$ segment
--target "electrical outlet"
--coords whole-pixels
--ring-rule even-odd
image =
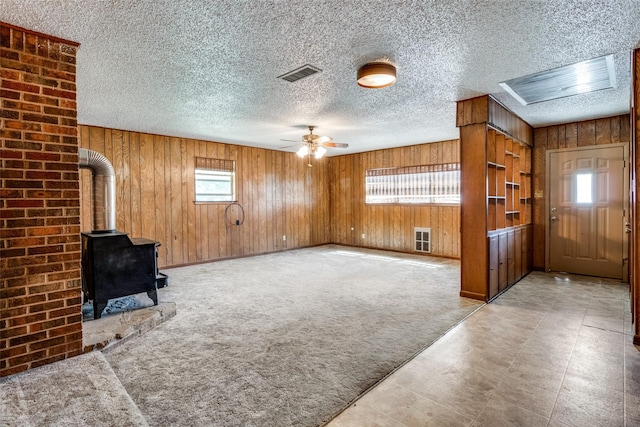
[[[286,235],[283,235],[282,238],[283,241],[286,241]]]
[[[365,239],[365,233],[362,233],[361,238],[364,239]]]

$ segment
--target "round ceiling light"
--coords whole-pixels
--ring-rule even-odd
[[[396,80],[396,70],[395,66],[389,63],[381,62],[372,62],[364,65],[357,71],[357,82],[359,86],[367,88],[383,88],[392,85]]]

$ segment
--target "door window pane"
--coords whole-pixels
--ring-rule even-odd
[[[592,187],[592,183],[593,173],[582,173],[576,175],[576,203],[585,204],[589,204],[593,203]]]

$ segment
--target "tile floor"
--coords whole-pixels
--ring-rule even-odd
[[[533,272],[493,302],[482,308],[369,392],[329,423],[327,427],[378,426],[414,427],[419,426],[640,426],[640,349],[633,346],[629,303],[628,286],[613,281],[569,275]]]

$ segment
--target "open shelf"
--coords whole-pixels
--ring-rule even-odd
[[[493,231],[522,225],[531,224],[531,148],[490,127],[487,132],[487,231]]]

